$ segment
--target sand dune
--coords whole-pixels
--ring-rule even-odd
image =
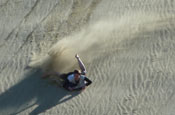
[[[175,55],[174,51],[175,47],[175,9],[175,2],[171,0],[134,1],[124,0],[71,0],[53,0],[49,1],[37,0],[12,0],[0,0],[0,55],[0,114],[5,115],[17,114],[21,115],[25,115],[29,114],[33,115],[37,114],[50,115],[65,115],[69,114],[76,115],[168,115],[174,115],[175,111],[175,78],[174,74],[175,60]],[[51,84],[48,80],[44,80],[40,78],[45,72],[49,71],[66,72],[74,70],[78,65],[74,57],[77,52],[87,67],[87,76],[94,82],[84,92],[70,92]]]

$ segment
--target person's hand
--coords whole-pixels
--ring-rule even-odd
[[[77,58],[78,60],[79,56],[78,53],[77,55],[76,53],[75,58]]]

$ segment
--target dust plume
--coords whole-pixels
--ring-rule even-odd
[[[140,36],[139,35],[143,34],[146,32],[152,31],[161,26],[163,26],[167,24],[167,17],[166,19],[162,19],[158,16],[154,14],[155,15],[144,15],[140,13],[135,13],[137,14],[131,16],[131,15],[127,14],[117,20],[111,19],[107,19],[99,21],[95,23],[90,24],[83,29],[78,33],[74,33],[74,34],[64,38],[53,45],[53,47],[49,49],[48,53],[41,56],[34,55],[31,60],[31,63],[28,65],[32,67],[37,67],[41,68],[45,71],[50,71],[50,70],[54,71],[65,72],[70,71],[78,67],[74,56],[77,52],[79,54],[83,61],[87,65],[91,63],[95,63],[93,61],[98,58],[98,57],[107,55],[111,52],[115,52],[124,48],[118,46],[122,41],[129,40],[135,38],[139,38]]]

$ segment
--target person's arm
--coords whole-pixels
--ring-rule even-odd
[[[82,73],[84,76],[86,74],[86,70],[85,66],[80,58],[78,54],[75,55],[75,56],[77,60]]]

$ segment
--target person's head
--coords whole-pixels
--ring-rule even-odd
[[[74,70],[74,75],[75,81],[78,81],[80,78],[80,72],[78,70]]]

